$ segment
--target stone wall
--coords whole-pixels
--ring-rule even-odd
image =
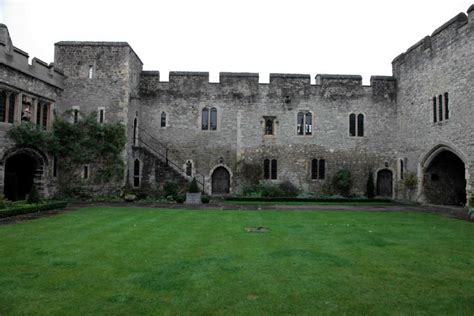
[[[315,85],[311,85],[309,75],[287,74],[271,74],[269,84],[258,84],[258,74],[220,73],[220,83],[208,83],[208,73],[171,72],[169,82],[160,82],[158,73],[143,72],[140,84],[141,125],[170,150],[170,158],[183,165],[187,159],[192,160],[199,179],[204,175],[208,192],[210,191],[212,170],[219,165],[227,166],[232,176],[231,191],[237,192],[241,189],[238,168],[244,162],[253,162],[262,166],[265,158],[278,159],[278,178],[276,182],[288,179],[305,190],[320,193],[322,185],[330,179],[338,170],[345,168],[352,170],[355,181],[354,194],[364,194],[369,169],[395,168],[394,152],[396,112],[394,79],[389,77],[372,77],[372,86],[362,86],[361,76],[329,75],[318,75]],[[349,113],[362,113],[365,117],[365,137],[349,137]],[[215,107],[218,113],[217,130],[201,130],[201,114],[204,107]],[[312,135],[297,135],[297,114],[301,111],[311,111],[313,119]],[[327,164],[326,180],[310,180],[310,162],[312,158],[325,159]],[[264,135],[264,119],[267,115],[275,117],[274,135]],[[159,126],[162,111],[167,115],[166,127]]]
[[[417,173],[420,181],[418,191],[418,199],[425,200],[423,192],[423,175],[429,166],[424,162],[429,160],[431,152],[435,152],[441,146],[457,154],[466,164],[467,195],[473,194],[474,180],[474,145],[473,138],[474,132],[472,104],[474,97],[473,83],[474,79],[474,42],[473,38],[474,20],[474,5],[468,12],[469,16],[461,13],[449,21],[396,58],[393,62],[393,73],[398,82],[397,101],[399,110],[397,127],[399,137],[397,143],[399,152],[406,158],[408,170]],[[443,100],[445,92],[449,93],[449,118],[435,123],[433,117],[433,97],[443,95]]]

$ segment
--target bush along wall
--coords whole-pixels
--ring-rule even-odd
[[[321,202],[344,203],[389,203],[394,201],[387,199],[378,199],[356,198],[307,198],[285,197],[229,197],[225,199],[228,201],[255,202]]]
[[[49,202],[44,202],[37,204],[13,204],[3,209],[0,209],[0,218],[10,217],[23,214],[32,213],[64,208],[68,205],[66,201],[51,201]]]

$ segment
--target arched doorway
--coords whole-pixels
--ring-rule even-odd
[[[391,171],[387,169],[383,169],[377,172],[377,195],[380,196],[390,198],[392,197],[392,192],[393,175],[392,171]]]
[[[212,193],[213,195],[217,195],[228,194],[230,191],[230,175],[227,169],[223,167],[217,167],[212,174]]]
[[[448,205],[466,205],[466,192],[465,165],[462,159],[450,150],[442,149],[434,152],[427,164],[423,170],[423,192],[427,202],[435,204]]]
[[[37,163],[34,158],[29,155],[22,153],[9,157],[6,161],[5,168],[4,189],[4,193],[6,198],[13,201],[25,199],[26,195],[30,193],[33,183],[36,168],[37,170]]]
[[[47,164],[47,159],[45,155],[34,149],[24,147],[26,148],[12,148],[5,153],[2,160],[4,168],[4,173],[3,192],[6,198],[13,201],[25,199],[28,194],[30,193],[33,183],[35,183],[40,194],[45,194],[43,184],[43,179],[44,165]]]

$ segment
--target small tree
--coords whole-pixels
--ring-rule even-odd
[[[370,199],[374,198],[375,194],[375,192],[374,179],[372,171],[369,171],[369,175],[368,177],[366,189],[367,191],[367,197]]]
[[[407,172],[406,174],[405,172],[403,183],[404,186],[407,191],[408,200],[411,200],[412,194],[413,192],[416,188],[418,184],[418,179],[415,173],[411,172]]]
[[[200,192],[197,182],[195,178],[193,178],[192,182],[190,184],[188,191],[190,193],[198,193]]]
[[[30,192],[27,199],[27,203],[30,204],[37,204],[40,202],[40,198],[39,193],[35,185],[36,184],[33,184]]]
[[[339,170],[334,176],[332,180],[332,186],[336,192],[337,193],[343,196],[349,196],[350,194],[351,189],[352,185],[352,179],[351,172],[348,170]]]

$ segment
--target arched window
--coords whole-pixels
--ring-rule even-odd
[[[138,130],[137,121],[137,117],[135,117],[133,125],[133,145],[136,146],[137,146],[137,137],[138,132],[137,128]]]
[[[433,97],[433,122],[436,123],[437,121],[437,104],[436,99],[437,101],[436,97]]]
[[[357,136],[362,137],[364,136],[364,116],[363,114],[359,114],[357,117]]]
[[[161,121],[160,126],[162,127],[166,127],[166,114],[167,113],[163,112],[161,114]]]
[[[4,92],[0,93],[0,122],[5,122],[6,120],[6,104],[7,106],[6,99],[6,94],[7,93]]]
[[[312,159],[311,164],[311,179],[318,179],[318,160],[316,159]]]
[[[87,180],[88,178],[89,180],[89,165],[83,165],[83,170],[82,175],[83,179]]]
[[[42,123],[43,128],[45,129],[47,128],[48,120],[48,108],[49,110],[48,104],[43,104],[43,108]]]
[[[270,179],[270,161],[269,159],[265,159],[264,162],[264,179]]]
[[[192,176],[192,163],[191,161],[187,161],[186,164],[186,169],[185,171],[187,176]]]
[[[15,112],[16,96],[15,94],[11,94],[10,97],[9,101],[8,118],[8,123],[14,123]]]
[[[324,159],[320,159],[319,162],[319,175],[318,173],[319,179],[325,179],[325,161]]]
[[[307,112],[305,116],[305,135],[311,135],[312,133],[312,114],[309,112]]]
[[[438,98],[438,115],[440,123],[442,120],[443,122],[443,109],[442,102],[443,98],[442,95],[439,95]]]
[[[209,112],[208,108],[203,108],[202,111],[202,130],[208,130],[209,126]]]
[[[134,160],[133,171],[133,186],[135,187],[139,187],[140,185],[140,161],[137,159]]]
[[[53,156],[53,159],[52,174],[55,179],[57,176],[58,167],[57,164],[57,156]]]
[[[444,99],[445,115],[445,119],[449,119],[449,96],[447,92],[444,95]]]
[[[297,134],[299,135],[303,135],[304,121],[304,116],[303,112],[299,112],[297,115]]]
[[[349,128],[350,136],[356,136],[356,115],[354,114],[350,114],[349,119]]]
[[[212,130],[216,130],[217,128],[217,109],[214,107],[212,107],[210,113],[210,129]]]

